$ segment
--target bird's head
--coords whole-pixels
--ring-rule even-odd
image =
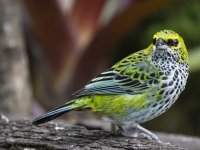
[[[188,62],[188,53],[184,42],[181,36],[179,35],[175,32],[171,30],[162,30],[158,32],[153,36],[153,42],[152,44],[154,53],[157,55],[157,54],[161,56],[167,54],[176,55],[178,58],[177,62]]]

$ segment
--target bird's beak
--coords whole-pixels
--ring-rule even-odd
[[[162,39],[158,39],[155,44],[156,48],[162,50],[163,48],[163,50],[167,48],[168,47],[164,40]]]

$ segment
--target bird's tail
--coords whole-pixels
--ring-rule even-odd
[[[78,109],[79,108],[83,106],[78,105],[80,106],[74,106],[73,103],[74,105],[73,101],[72,103],[68,102],[70,103],[67,103],[50,111],[36,118],[32,121],[32,124],[35,125],[42,124],[52,120],[58,117],[67,112]]]

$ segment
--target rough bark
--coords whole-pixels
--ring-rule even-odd
[[[22,37],[21,26],[20,20],[21,18],[20,14],[19,1],[13,0],[0,0],[0,15],[1,13],[0,22],[0,109],[2,113],[13,115],[17,114],[20,115],[22,114],[25,115],[28,113],[31,96],[31,92],[28,80],[28,71],[27,58],[24,46],[24,42]]]
[[[184,149],[170,144],[162,143],[157,143],[151,140],[145,139],[135,139],[124,137],[120,135],[114,135],[110,133],[100,130],[95,130],[87,129],[82,126],[67,126],[62,124],[48,123],[38,126],[32,126],[30,121],[26,120],[10,121],[2,117],[1,116],[0,123],[0,149],[59,149],[70,149],[83,150],[96,149],[117,150],[146,149],[154,149],[152,150],[161,149],[169,149],[167,150],[176,149]]]

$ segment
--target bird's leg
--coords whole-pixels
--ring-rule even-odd
[[[117,135],[121,133],[121,128],[120,130],[121,127],[119,125],[115,124],[111,124],[111,130],[113,134]]]
[[[161,142],[157,136],[148,130],[144,128],[138,124],[135,124],[131,126],[120,126],[119,128],[121,132],[124,136],[138,138],[145,137],[149,139],[151,139],[157,142]]]
[[[136,124],[136,128],[138,129],[139,136],[142,136],[153,139],[154,141],[155,139],[155,141],[160,143],[161,142],[159,138],[154,134],[148,130],[144,128],[138,124]]]

